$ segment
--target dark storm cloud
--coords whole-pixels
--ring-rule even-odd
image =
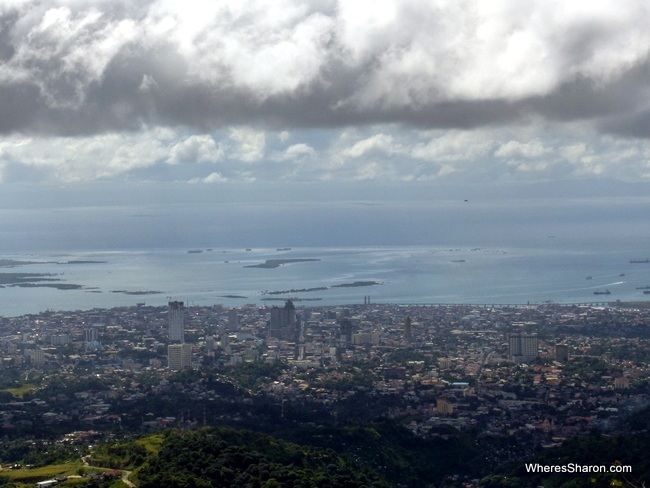
[[[635,114],[649,105],[647,90],[650,15],[644,2],[596,2],[589,8],[554,2],[454,2],[432,5],[419,2],[280,2],[272,6],[254,0],[235,5],[203,3],[175,6],[173,2],[59,2],[47,4],[25,1],[0,8],[0,131],[68,135],[137,130],[144,125],[184,126],[205,131],[240,123],[270,127],[326,127],[395,122],[430,128],[470,128],[521,121],[531,116],[563,121],[597,118],[603,130],[646,136],[638,126],[647,118]]]

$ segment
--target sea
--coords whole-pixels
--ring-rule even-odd
[[[371,246],[348,247],[159,249],[116,251],[38,253],[4,255],[2,274],[22,273],[29,286],[4,285],[0,290],[2,316],[17,316],[51,310],[84,310],[143,304],[161,306],[172,300],[184,301],[188,306],[219,306],[234,307],[250,304],[273,306],[291,297],[299,307],[372,303],[401,304],[451,304],[520,305],[550,302],[564,304],[644,300],[643,288],[650,286],[650,267],[645,255],[622,251],[596,252],[588,250],[569,250],[553,246],[555,238],[550,235],[544,248],[486,247]]]
[[[302,202],[282,188],[276,201],[234,201],[239,195],[199,194],[196,202],[178,203],[175,186],[166,193],[174,201],[153,203],[125,200],[129,198],[155,199],[142,191],[116,193],[110,185],[93,206],[66,200],[68,189],[56,195],[57,208],[39,201],[39,192],[31,192],[28,206],[19,194],[3,193],[0,214],[0,316],[17,316],[48,311],[87,310],[140,304],[163,306],[170,300],[184,301],[187,305],[236,307],[251,304],[270,307],[291,298],[299,306],[328,306],[370,303],[520,305],[550,302],[562,304],[649,300],[650,282],[650,199],[645,191],[631,192],[627,186],[615,196],[600,197],[590,185],[589,196],[573,195],[578,190],[569,185],[557,198],[551,192],[555,187],[526,188],[527,195],[485,195],[473,190],[470,198],[433,195],[429,188],[421,194],[392,196],[391,190],[363,199],[318,193],[319,187],[302,188]]]

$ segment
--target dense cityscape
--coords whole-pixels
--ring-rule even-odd
[[[46,464],[71,456],[101,467],[102,443],[175,429],[190,430],[214,425],[254,430],[294,441],[306,441],[301,429],[335,429],[343,426],[388,423],[419,442],[450,442],[468,434],[474,443],[473,466],[461,468],[448,460],[427,486],[511,486],[485,482],[485,476],[508,463],[523,465],[524,460],[576,438],[597,434],[629,434],[625,421],[649,406],[650,338],[650,308],[546,304],[522,306],[422,305],[381,305],[364,298],[364,304],[341,307],[297,307],[289,300],[276,306],[194,307],[172,300],[167,307],[145,306],[65,312],[52,311],[1,320],[2,376],[0,407],[4,445],[0,458],[5,467]],[[388,486],[426,486],[415,476]],[[370,465],[377,474],[391,480],[391,466]],[[306,435],[311,444],[318,436]]]
[[[310,0],[259,1],[0,0],[0,293],[0,488],[650,488],[650,89],[650,3],[646,1]]]

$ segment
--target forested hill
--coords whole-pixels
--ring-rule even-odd
[[[650,462],[647,454],[650,450],[650,409],[645,409],[627,420],[625,433],[607,435],[599,434],[571,440],[560,447],[545,450],[538,455],[504,467],[495,463],[491,467],[480,461],[487,453],[470,436],[450,428],[435,440],[419,439],[390,423],[378,423],[329,429],[301,429],[302,435],[293,434],[300,444],[246,430],[209,427],[193,430],[173,430],[141,438],[115,442],[99,447],[93,455],[93,464],[132,469],[132,477],[140,488],[167,487],[251,487],[262,488],[280,486],[305,487],[447,487],[466,486],[467,480],[482,478],[478,485],[482,488],[545,486],[550,488],[603,487],[647,487],[650,480]],[[530,474],[524,469],[527,463],[557,466],[572,463],[583,466],[610,465],[617,463],[631,465],[634,470],[629,474]],[[465,482],[450,474],[459,472],[466,473]]]
[[[132,478],[139,488],[238,487],[270,488],[275,487],[351,487],[367,487],[386,488],[393,486],[374,471],[339,455],[331,449],[311,448],[279,440],[266,435],[248,431],[220,428],[204,428],[195,430],[178,430],[168,431],[154,451],[146,448],[148,440],[127,441],[99,448],[92,462],[97,463],[133,465],[142,462],[134,471]]]

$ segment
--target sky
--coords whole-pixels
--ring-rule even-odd
[[[345,188],[346,198],[378,200],[411,187],[416,198],[430,187],[452,195],[450,188],[541,188],[562,188],[561,195],[571,195],[572,182],[596,182],[597,192],[619,191],[621,181],[641,193],[650,187],[650,8],[648,1],[464,0],[313,0],[238,1],[2,0],[0,4],[0,203],[6,207],[38,204],[48,207],[105,201],[146,202],[219,194],[234,201],[241,197],[292,200],[282,188],[294,188],[302,201],[313,199],[313,188]],[[333,189],[322,199],[337,198]]]

